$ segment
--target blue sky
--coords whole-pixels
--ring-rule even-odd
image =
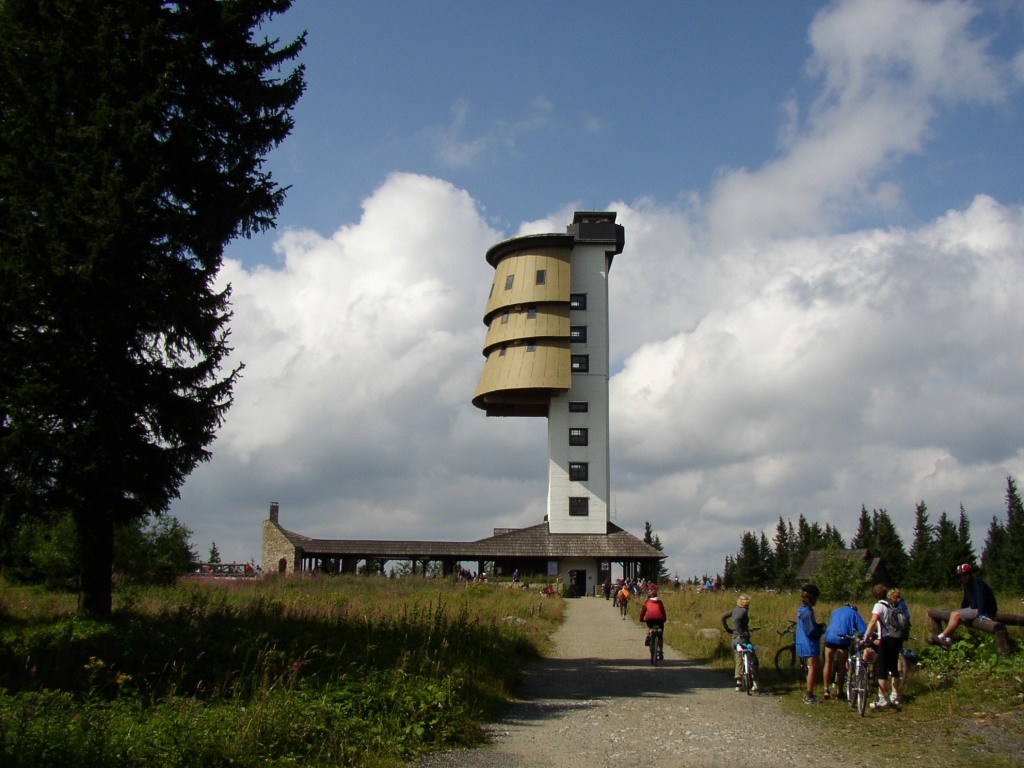
[[[491,276],[483,252],[499,239],[530,232],[563,231],[576,209],[616,209],[628,241],[612,272],[612,456],[616,522],[638,534],[650,519],[680,576],[718,572],[745,530],[772,532],[779,516],[830,522],[851,535],[861,506],[887,508],[908,539],[916,502],[925,500],[934,516],[967,508],[979,550],[989,520],[1002,509],[1005,478],[1024,468],[1024,352],[1016,299],[1024,278],[1024,53],[1024,6],[1021,2],[551,3],[298,2],[267,30],[286,39],[305,29],[308,90],[295,112],[296,130],[267,163],[279,183],[292,186],[274,231],[230,246],[222,278],[234,285],[234,354],[248,366],[210,462],[194,472],[171,512],[192,528],[201,553],[214,541],[227,559],[259,559],[259,525],[271,500],[280,501],[284,526],[313,536],[469,539],[543,519],[547,445],[542,421],[487,419],[468,403],[481,368],[482,310]]]

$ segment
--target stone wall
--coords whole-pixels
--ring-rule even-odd
[[[262,543],[262,572],[266,575],[282,573],[293,573],[298,571],[298,556],[295,548],[288,540],[283,533],[278,522],[278,503],[271,503],[269,519],[263,522]],[[282,559],[286,563],[283,572],[280,566]]]

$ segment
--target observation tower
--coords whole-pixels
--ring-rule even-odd
[[[483,350],[486,359],[472,402],[489,416],[547,417],[549,471],[547,503],[547,521],[549,534],[609,534],[610,489],[609,446],[609,346],[608,277],[614,256],[622,252],[625,243],[624,228],[615,223],[616,212],[577,211],[565,234],[551,233],[512,238],[492,246],[485,255],[495,272],[483,319],[487,329]]]

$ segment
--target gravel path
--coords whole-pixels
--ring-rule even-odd
[[[644,631],[631,620],[623,620],[603,598],[585,598],[568,601],[566,619],[555,635],[552,656],[528,668],[520,700],[512,704],[502,719],[486,728],[492,744],[478,749],[433,754],[419,764],[420,768],[621,768],[625,765],[683,768],[732,765],[787,768],[812,762],[821,765],[850,764],[851,757],[835,751],[805,717],[782,712],[779,698],[771,695],[748,696],[734,692],[731,677],[688,661],[667,646],[663,665],[651,668],[643,642]]]

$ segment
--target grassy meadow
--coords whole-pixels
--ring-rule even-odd
[[[480,743],[480,724],[495,716],[514,691],[524,665],[545,652],[564,612],[564,600],[502,585],[459,585],[445,581],[344,576],[253,580],[184,580],[174,588],[117,589],[112,622],[91,622],[75,617],[75,597],[0,583],[0,765],[5,767],[168,766],[397,766],[431,750]],[[798,595],[753,592],[750,610],[766,693],[781,697],[782,707],[822,728],[823,738],[842,744],[874,766],[932,765],[1000,768],[1019,765],[1024,743],[1024,641],[1019,627],[1011,630],[1019,650],[1009,660],[998,657],[991,637],[961,629],[952,651],[939,651],[922,643],[930,629],[927,608],[956,606],[960,594],[907,593],[913,615],[912,646],[920,661],[904,691],[904,710],[858,717],[838,700],[810,708],[801,703],[802,683],[778,675],[772,666],[776,648],[792,639],[778,634],[796,614]],[[727,686],[734,662],[718,618],[735,605],[737,592],[701,593],[667,588],[662,592],[669,614],[665,640],[684,655],[721,670]],[[815,611],[823,622],[834,605],[823,600]],[[1000,595],[1002,610],[1014,611],[1012,598]],[[871,609],[866,598],[859,605],[863,616]],[[640,605],[634,600],[629,611],[635,620]]]
[[[174,588],[119,589],[112,622],[91,622],[75,617],[75,597],[0,583],[0,764],[6,768],[104,766],[394,766],[429,750],[480,742],[479,724],[494,715],[513,691],[523,665],[543,652],[563,613],[562,599],[503,587],[457,585],[449,581],[344,577],[331,578],[183,581]]]
[[[865,761],[873,766],[935,765],[980,768],[1008,768],[1021,765],[1024,753],[1024,633],[1021,627],[1010,628],[1016,651],[1008,658],[999,657],[992,636],[960,627],[949,652],[926,645],[923,639],[932,632],[927,610],[957,608],[962,592],[935,593],[910,591],[904,593],[912,614],[911,640],[907,644],[917,655],[918,663],[912,670],[903,692],[903,706],[900,712],[871,713],[861,719],[843,702],[833,701],[810,707],[801,703],[805,684],[779,675],[773,667],[776,650],[793,639],[778,634],[796,615],[800,595],[751,592],[750,626],[761,627],[752,637],[759,656],[762,685],[769,694],[781,694],[783,706],[794,714],[820,724],[824,738],[862,753]],[[725,632],[701,632],[720,629],[720,615],[735,606],[738,592],[701,593],[684,587],[677,591],[667,587],[660,594],[669,613],[665,640],[686,656],[720,669],[731,678],[734,661]],[[998,595],[1001,612],[1024,613],[1020,596]],[[816,619],[823,623],[838,604],[821,600],[815,609]],[[873,601],[868,596],[855,603],[867,621]],[[816,691],[821,697],[822,686],[819,680]]]

